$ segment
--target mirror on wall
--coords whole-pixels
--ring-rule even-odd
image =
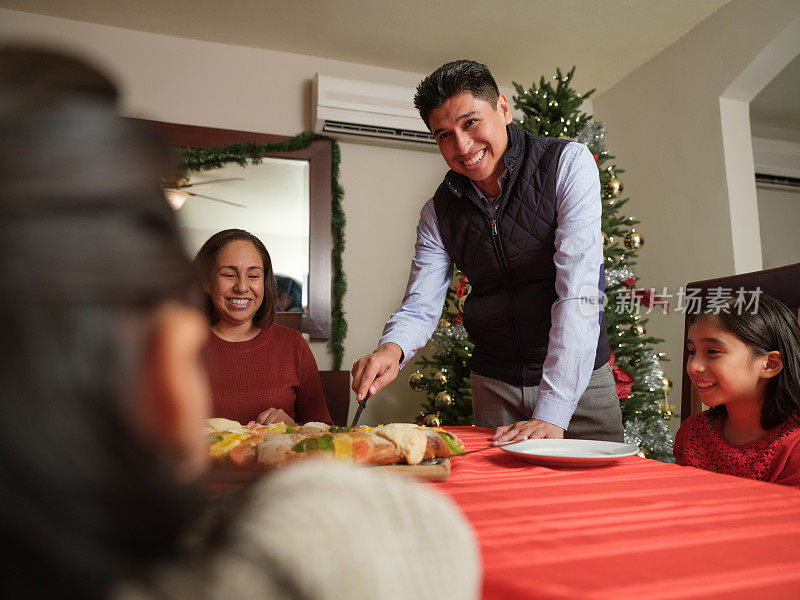
[[[207,239],[220,230],[233,228],[244,229],[258,237],[268,248],[278,286],[277,307],[278,311],[308,313],[309,247],[309,161],[266,157],[258,164],[243,166],[232,164],[208,171],[193,173],[180,190],[186,193],[175,213],[189,256],[194,256]]]
[[[247,230],[262,239],[270,254],[278,286],[278,321],[290,322],[300,317],[300,329],[314,339],[330,339],[331,325],[331,144],[324,140],[314,140],[307,147],[289,152],[270,152],[259,155],[260,163],[242,165],[237,163],[233,152],[229,160],[224,153],[211,153],[215,157],[201,170],[190,170],[167,196],[173,208],[189,255],[193,256],[210,236],[223,229],[236,228]],[[238,144],[278,144],[291,138],[271,135],[155,122],[151,122],[165,134],[170,142],[181,149],[188,147],[218,149]],[[207,168],[214,160],[220,163]]]

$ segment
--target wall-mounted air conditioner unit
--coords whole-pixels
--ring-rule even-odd
[[[397,86],[344,79],[315,74],[312,81],[312,121],[315,132],[337,138],[383,143],[411,144],[418,148],[436,149],[436,142],[413,105],[414,89]]]
[[[800,192],[800,143],[780,140],[757,137],[753,136],[752,141],[756,183],[760,187],[766,187]]]

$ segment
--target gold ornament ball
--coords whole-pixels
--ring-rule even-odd
[[[672,390],[674,386],[673,382],[670,377],[664,375],[661,380],[662,389],[667,395]]]
[[[448,380],[446,373],[442,372],[443,371],[439,371],[434,374],[434,379],[435,383],[441,387],[443,387],[447,384]]]
[[[418,371],[413,373],[409,378],[409,384],[412,390],[417,391],[423,391],[425,388],[424,380],[424,376]]]
[[[423,423],[424,425],[430,427],[441,427],[441,421],[440,417],[438,413],[430,413],[424,416]]]
[[[446,391],[442,391],[437,394],[434,401],[438,404],[443,404],[449,406],[453,406],[454,400],[450,393]]]
[[[451,326],[450,320],[443,318],[439,320],[438,325],[439,328],[446,328]]]
[[[671,410],[667,409],[663,409],[661,415],[662,419],[666,421],[671,420],[673,416],[673,412]]]
[[[624,188],[622,181],[617,178],[611,178],[607,184],[607,189],[610,195],[614,198],[616,198],[620,195]]]
[[[640,323],[637,323],[632,326],[631,327],[631,331],[637,335],[639,336],[643,336],[646,334],[646,330],[644,326]]]
[[[633,230],[627,234],[624,239],[624,245],[626,249],[630,251],[634,251],[640,249],[643,245],[645,241],[644,236],[639,232]]]
[[[613,242],[614,240],[613,236],[609,236],[606,232],[602,232],[603,242],[603,248],[604,250],[608,248]]]

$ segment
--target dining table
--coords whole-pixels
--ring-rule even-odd
[[[480,548],[483,567],[482,598],[486,600],[560,599],[569,600],[750,599],[800,598],[800,489],[726,475],[635,456],[622,457],[596,467],[543,466],[496,447],[451,458],[451,474],[446,481],[420,483],[451,498],[472,526]],[[476,427],[446,427],[463,441],[467,451],[490,446],[493,430]]]

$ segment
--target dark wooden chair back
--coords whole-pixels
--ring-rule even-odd
[[[302,331],[302,313],[298,312],[276,312],[275,321],[278,324],[298,331]]]
[[[334,425],[341,426],[348,426],[347,420],[350,403],[350,371],[320,371],[321,380],[328,410]]]
[[[721,288],[728,290],[735,296],[738,290],[743,289],[749,291],[760,289],[761,293],[771,296],[787,305],[797,315],[800,322],[800,263],[751,273],[689,283],[686,287],[687,291],[700,288],[699,297],[706,298],[717,292],[709,292]],[[702,404],[698,394],[685,370],[688,354],[684,343],[683,356],[683,370],[681,404],[681,421],[702,410]],[[684,342],[688,335],[689,311],[685,315]]]
[[[350,402],[350,371],[320,371],[323,390],[328,410],[334,425],[341,426],[348,426],[347,420]],[[296,312],[276,312],[275,323],[301,331],[302,313]]]

